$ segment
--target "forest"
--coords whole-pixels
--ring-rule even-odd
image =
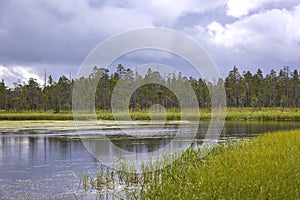
[[[38,84],[36,80],[31,78],[26,82],[16,81],[13,87],[7,87],[3,78],[0,84],[0,110],[7,112],[38,111],[52,111],[56,113],[63,111],[68,111],[72,109],[72,95],[74,84],[79,82],[86,85],[86,87],[97,79],[97,85],[95,93],[95,104],[91,105],[91,109],[102,110],[111,110],[111,101],[112,93],[116,84],[120,80],[126,81],[127,84],[132,84],[146,79],[153,78],[159,83],[164,83],[165,87],[160,84],[148,84],[138,88],[131,97],[129,106],[132,111],[149,109],[151,105],[159,103],[167,109],[181,109],[177,98],[168,86],[179,84],[185,85],[190,84],[196,94],[198,103],[200,108],[207,109],[211,108],[209,91],[209,87],[214,87],[221,84],[225,86],[227,107],[232,108],[242,108],[246,107],[259,108],[267,107],[300,108],[300,84],[299,73],[297,69],[291,70],[285,65],[278,73],[273,70],[264,75],[259,68],[255,74],[248,71],[239,72],[238,68],[234,66],[225,79],[219,79],[216,84],[208,82],[204,79],[196,79],[192,77],[184,77],[181,73],[177,74],[162,75],[157,71],[153,71],[149,68],[147,72],[144,76],[137,74],[132,69],[126,69],[123,65],[119,64],[115,72],[109,72],[109,69],[94,67],[90,77],[70,80],[65,76],[61,76],[56,83],[50,74],[43,85]],[[189,95],[184,93],[184,89],[182,95]],[[86,99],[87,103],[90,100]]]

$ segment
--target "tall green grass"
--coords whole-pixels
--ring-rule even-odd
[[[187,152],[178,160],[171,165],[161,170],[155,172],[154,176],[143,183],[143,188],[138,198],[145,199],[300,199],[300,130],[294,130],[292,131],[282,131],[274,133],[269,133],[250,140],[246,140],[233,143],[228,143],[213,149],[211,153],[203,159],[199,159],[199,153],[192,149]]]
[[[85,191],[96,190],[99,194],[110,193],[112,197],[131,199],[300,199],[300,130],[293,130],[291,131],[280,131],[266,134],[250,140],[243,140],[238,142],[222,144],[214,148],[212,152],[204,158],[200,158],[201,152],[194,149],[190,149],[184,153],[182,157],[169,166],[160,170],[150,172],[147,169],[145,173],[136,174],[133,166],[121,165],[125,168],[128,167],[132,170],[118,171],[110,169],[103,170],[98,172],[95,177],[83,174],[81,180],[82,187]],[[125,188],[121,191],[116,188]],[[152,166],[148,164],[145,169]],[[152,163],[153,167],[157,164]],[[131,173],[125,172],[126,171],[131,171]]]

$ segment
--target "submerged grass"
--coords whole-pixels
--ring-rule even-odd
[[[230,121],[231,120],[253,120],[276,121],[283,121],[287,120],[292,121],[300,121],[300,108],[291,108],[287,109],[279,108],[264,108],[258,109],[246,108],[238,109],[235,108],[231,109],[227,109],[226,116],[226,120]],[[23,112],[17,113],[0,111],[0,120],[73,120],[73,114],[71,111],[67,112],[63,112],[54,114],[53,112]],[[181,112],[173,110],[168,110],[166,114],[157,112],[150,115],[148,109],[143,111],[130,112],[130,115],[133,120],[151,120],[151,118],[155,120],[163,120],[166,115],[166,120],[181,120]],[[198,119],[203,120],[210,120],[211,114],[209,110],[202,109],[199,113],[192,110],[190,111],[186,111],[184,115],[186,120],[194,120]],[[96,111],[97,118],[103,120],[114,120],[115,116],[109,111]],[[127,120],[127,114],[124,112],[120,112],[116,114],[118,119],[123,120]],[[80,114],[80,118],[84,119],[88,117],[90,113]]]
[[[228,143],[217,147],[207,156],[203,159],[199,159],[199,153],[192,149],[187,152],[178,160],[168,167],[156,172],[154,178],[144,183],[144,188],[140,193],[139,198],[146,199],[300,199],[300,130],[294,130],[292,131],[282,131],[274,133],[269,133],[250,140],[241,141],[234,143]]]

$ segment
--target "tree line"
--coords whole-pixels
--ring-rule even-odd
[[[91,85],[96,83],[96,91],[89,91],[95,95],[94,102],[87,96],[82,96],[82,101],[90,105],[90,110],[111,110],[111,100],[113,91],[118,81],[122,80],[122,83],[130,85],[150,79],[156,80],[156,83],[151,83],[140,87],[131,95],[129,107],[132,111],[149,109],[149,107],[155,104],[159,104],[168,109],[180,110],[180,98],[189,95],[190,95],[184,87],[191,86],[197,97],[197,101],[200,108],[210,109],[212,105],[209,93],[211,87],[225,86],[227,107],[233,107],[237,108],[248,107],[256,108],[269,107],[296,108],[300,107],[300,82],[298,70],[291,70],[286,66],[281,69],[278,74],[274,69],[264,76],[259,68],[254,75],[249,71],[239,72],[237,67],[234,66],[225,79],[216,80],[216,83],[212,83],[200,78],[196,79],[192,77],[184,77],[181,73],[175,74],[162,75],[157,71],[148,70],[144,76],[138,74],[131,69],[127,69],[119,63],[116,72],[110,73],[108,69],[95,67],[89,77],[83,77],[79,79],[69,79],[65,76],[61,76],[57,82],[54,81],[51,75],[45,80],[45,84],[41,85],[37,83],[36,79],[30,78],[25,84],[19,80],[15,82],[13,87],[7,87],[3,78],[0,84],[0,109],[9,112],[36,111],[47,111],[51,110],[55,113],[62,111],[67,111],[72,109],[72,95],[74,84],[80,83],[84,90],[89,89]],[[170,89],[180,85],[182,88],[180,94],[176,96]],[[118,104],[122,104],[122,97],[120,97]],[[77,95],[81,95],[79,90]]]

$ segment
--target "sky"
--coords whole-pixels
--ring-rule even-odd
[[[216,64],[224,78],[235,64],[241,73],[247,69],[255,73],[259,67],[265,73],[269,73],[271,69],[279,70],[284,66],[289,66],[293,69],[300,69],[300,0],[187,0],[183,1],[165,0],[147,0],[143,1],[125,0],[109,0],[105,1],[95,0],[25,0],[1,0],[0,5],[0,79],[4,79],[7,85],[11,85],[18,80],[25,81],[32,77],[42,84],[45,72],[56,80],[62,75],[75,77],[80,65],[92,49],[107,38],[120,33],[134,29],[148,27],[159,27],[172,29],[185,34],[200,44]],[[149,62],[179,65],[183,63],[163,53],[144,52],[130,55],[115,62],[124,62],[125,67],[132,67]],[[193,76],[193,70],[186,74]]]

